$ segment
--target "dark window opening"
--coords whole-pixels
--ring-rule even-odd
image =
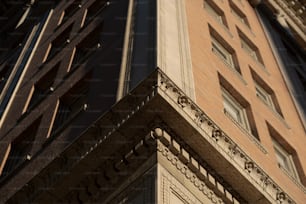
[[[94,19],[97,15],[99,13],[108,6],[108,1],[98,0],[96,1],[95,1],[92,5],[88,7],[85,20],[85,24],[87,24]]]
[[[39,102],[53,91],[54,91],[54,87],[52,87],[53,84],[55,80],[59,66],[59,63],[58,63],[37,82],[34,86],[34,90],[30,101],[28,106],[28,110],[30,110]]]
[[[81,8],[81,2],[83,1],[79,0],[77,0],[73,2],[64,10],[62,17],[59,22],[58,24],[61,24],[70,18],[77,10]]]
[[[8,157],[5,164],[0,178],[2,178],[8,175],[23,164],[25,161],[30,159],[31,157],[30,153],[34,142],[35,138],[41,119],[41,117],[40,117],[33,123],[18,137],[11,143],[11,145]]]
[[[101,46],[100,43],[100,34],[102,31],[102,22],[99,26],[90,33],[76,46],[74,51],[73,52],[71,65],[69,70],[67,71],[70,71],[74,69],[82,64]]]
[[[51,58],[61,50],[69,43],[69,39],[72,28],[73,25],[70,25],[58,36],[52,42],[50,46],[51,46],[50,51],[49,51],[47,59],[49,59]]]
[[[51,133],[51,135],[53,134],[59,129],[64,127],[80,113],[87,108],[87,101],[90,82],[89,84],[90,76],[90,72],[84,79],[80,81],[75,85],[64,95],[59,99],[59,104],[57,110],[56,116],[54,121]]]

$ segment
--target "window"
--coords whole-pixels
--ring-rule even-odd
[[[72,71],[73,70],[77,67],[84,63],[89,57],[91,55],[101,46],[99,42],[100,42],[100,34],[102,31],[102,22],[101,24],[87,35],[73,50],[72,57],[70,60],[70,63],[68,71]]]
[[[95,19],[96,16],[104,9],[109,5],[109,2],[104,0],[96,0],[93,4],[88,7],[85,12],[85,20],[84,24],[87,24],[94,19]]]
[[[59,20],[58,25],[62,24],[64,22],[75,13],[77,9],[81,8],[81,0],[76,0],[70,4],[62,13]]]
[[[283,117],[279,104],[273,90],[261,79],[257,73],[250,68],[252,77],[254,81],[255,86],[256,96],[265,104],[269,107],[275,112],[277,113],[282,117]]]
[[[274,139],[272,139],[273,143],[273,146],[275,151],[277,162],[280,168],[284,170],[288,173],[293,177],[298,180],[299,180],[298,174],[296,169],[294,161],[292,155],[278,142]]]
[[[222,95],[224,111],[225,115],[227,116],[243,131],[254,141],[255,141],[257,144],[259,139],[255,122],[250,105],[246,99],[242,97],[238,91],[219,73],[218,72],[218,76],[221,87],[221,91]]]
[[[250,130],[250,126],[249,125],[247,116],[245,108],[232,96],[231,95],[228,91],[223,88],[222,89],[222,93],[224,109],[225,114],[235,121],[244,128],[248,130]]]
[[[52,127],[50,130],[50,134],[47,135],[49,136],[55,133],[58,129],[62,128],[72,120],[80,113],[87,108],[87,100],[89,88],[89,73],[85,78],[80,81],[75,85],[64,95],[60,98],[56,108],[56,114],[54,119],[52,122]]]
[[[227,23],[225,17],[224,12],[213,3],[213,1],[205,1],[204,4],[205,9],[209,12],[209,14],[213,16],[218,22],[226,26],[227,28]]]
[[[271,126],[268,122],[266,122],[269,133],[270,134],[273,145],[274,150],[277,163],[280,169],[284,171],[290,178],[292,178],[299,183],[301,182],[300,177],[305,178],[305,175],[302,168],[300,161],[296,152],[292,146],[288,144],[286,140],[277,132],[275,128]]]
[[[51,58],[61,50],[69,43],[69,39],[72,28],[73,25],[70,25],[60,34],[55,38],[49,46],[47,50],[46,54],[43,60],[43,62]]]
[[[258,49],[246,36],[237,28],[241,43],[241,47],[256,61],[263,65],[264,64],[261,56]]]
[[[31,92],[32,92],[30,99],[24,110],[24,113],[27,109],[28,111],[30,110],[39,102],[54,90],[54,87],[52,86],[55,80],[56,75],[59,67],[59,63],[58,63],[39,80],[33,87]]]
[[[241,22],[245,25],[250,28],[250,26],[247,18],[245,14],[231,1],[230,0],[230,4],[232,15],[233,13],[235,17]]]
[[[212,46],[212,51],[228,66],[239,73],[240,73],[240,70],[238,66],[237,65],[237,59],[235,54],[232,48],[228,48],[228,47],[225,43],[218,39],[213,36],[211,36],[212,38],[212,42],[211,40]]]
[[[8,150],[6,151],[9,151],[8,156],[5,162],[5,164],[2,170],[0,178],[4,177],[10,174],[11,173],[21,165],[22,165],[24,161],[30,159],[31,155],[30,155],[34,140],[35,140],[36,133],[38,129],[41,120],[41,116],[31,125],[19,136],[10,144]]]
[[[255,81],[256,96],[263,101],[263,102],[274,110],[275,110],[275,107],[272,99],[271,94],[270,94],[263,88],[258,84]]]

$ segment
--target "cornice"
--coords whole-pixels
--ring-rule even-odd
[[[68,174],[78,164],[91,158],[100,150],[104,150],[107,144],[112,140],[116,139],[115,135],[124,133],[130,122],[137,119],[137,114],[146,114],[159,115],[159,113],[153,111],[149,108],[151,103],[157,108],[162,108],[165,104],[181,115],[178,119],[182,122],[188,123],[195,133],[209,144],[213,151],[218,153],[225,161],[231,164],[236,171],[249,181],[248,185],[253,185],[269,202],[276,203],[295,203],[291,197],[234,141],[189,98],[161,70],[157,69],[154,73],[139,85],[136,89],[126,96],[107,113],[100,118],[65,151],[54,160],[50,165],[33,179],[33,182],[23,187],[21,192],[27,195],[37,195],[33,186],[36,183],[41,183],[48,188],[56,183],[63,175],[54,173],[54,168],[58,171],[63,170]],[[158,151],[163,152],[170,150],[172,154],[179,158],[190,170],[200,178],[201,176],[200,165],[193,153],[187,150],[183,151],[182,147],[178,144],[175,148],[174,138],[163,129],[154,129],[154,138],[158,138],[166,148],[159,147]],[[118,170],[125,165],[125,161],[129,161],[129,156],[133,156],[137,151],[141,151],[143,144],[147,144],[152,140],[147,138],[136,145],[124,158],[114,165]],[[157,125],[151,124],[146,124],[148,128]],[[146,123],[145,118],[139,119],[141,122]],[[114,170],[105,175],[111,175]],[[178,137],[183,138],[180,134],[178,131]],[[114,150],[115,146],[111,148],[108,146],[106,147]],[[91,143],[85,143],[90,139]],[[103,126],[103,121],[107,121],[104,125]],[[168,114],[163,112],[162,114]]]
[[[254,185],[267,197],[277,203],[288,203],[292,204],[295,203],[291,197],[246,153],[242,150],[236,142],[235,142],[213,121],[187,96],[180,89],[170,78],[159,69],[156,71],[157,77],[157,87],[152,86],[152,90],[147,92],[147,96],[128,114],[124,117],[122,119],[113,130],[104,135],[103,139],[98,140],[96,144],[89,149],[82,157],[83,158],[97,147],[108,137],[119,128],[124,122],[148,103],[155,95],[163,93],[176,103],[177,108],[181,109],[188,117],[192,119],[194,124],[202,134],[209,142],[213,146],[232,163],[240,170],[240,172],[253,181]]]

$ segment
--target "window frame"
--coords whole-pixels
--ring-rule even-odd
[[[255,61],[259,61],[259,60],[256,48],[254,50],[254,47],[247,42],[244,38],[240,36],[241,46]]]
[[[248,20],[246,14],[245,16],[244,12],[241,11],[237,5],[235,5],[235,3],[230,0],[229,2],[230,6],[230,10],[231,12],[236,18],[250,29],[251,28]]]
[[[255,81],[254,80],[256,94],[257,98],[258,98],[268,106],[272,108],[274,111],[279,112],[276,109],[275,104],[272,97],[272,94],[267,91],[260,85]],[[266,100],[262,97],[260,96],[263,95],[266,99]]]
[[[213,2],[208,0],[205,0],[204,3],[204,9],[207,10],[208,13],[221,24],[225,26],[225,27],[229,27],[228,26],[225,16],[224,12]]]
[[[236,27],[240,40],[240,45],[243,50],[258,63],[264,67],[265,66],[264,63],[262,56],[259,49],[258,48],[247,36],[248,35],[244,34],[236,25]]]
[[[279,168],[280,168],[283,170],[295,179],[297,179],[300,183],[300,180],[298,172],[296,168],[296,165],[293,159],[292,154],[285,149],[282,145],[273,138],[272,137],[273,146],[277,163]],[[279,158],[285,158],[285,161],[282,162],[285,163],[285,166],[281,165],[278,159]],[[278,156],[279,155],[281,156]]]
[[[213,36],[211,36],[212,51],[218,56],[228,65],[232,68],[236,70],[237,72],[235,62],[233,58],[233,54],[227,49]]]
[[[241,126],[249,132],[251,133],[252,131],[251,129],[249,120],[247,115],[246,108],[241,105],[225,88],[221,87],[223,102],[224,113],[239,124]],[[230,111],[227,110],[226,107],[232,107],[236,109],[234,110],[238,110],[239,117],[238,121],[233,115],[231,115]],[[224,105],[227,104],[228,104],[228,106]]]

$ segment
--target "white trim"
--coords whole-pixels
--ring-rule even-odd
[[[293,160],[292,155],[285,150],[276,140],[272,138],[273,145],[275,152],[276,159],[280,168],[285,171],[300,182],[300,180],[296,169],[295,164]],[[284,158],[285,159],[281,161],[285,163],[284,164],[280,164],[282,163],[278,160],[282,158]]]
[[[224,112],[239,124],[249,132],[251,132],[250,124],[249,123],[245,108],[232,96],[231,95],[228,91],[221,87],[223,100]],[[235,109],[233,110],[237,112],[237,113],[236,117],[230,113],[232,112],[227,109],[231,107]]]

